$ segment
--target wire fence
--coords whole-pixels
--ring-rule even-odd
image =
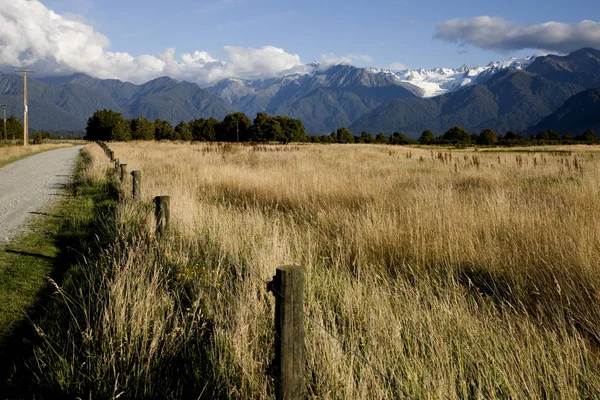
[[[371,362],[362,354],[333,333],[330,329],[328,329],[314,317],[309,314],[300,306],[283,295],[274,285],[270,285],[268,289],[283,300],[289,304],[307,320],[320,331],[325,333],[331,340],[337,343],[344,352],[353,356],[383,380],[390,387],[391,387],[408,399],[415,400],[415,398],[406,390],[398,385],[391,377],[387,375]],[[243,299],[239,298],[235,303],[228,297],[231,293],[226,294],[221,288],[214,286],[199,283],[195,283],[202,287],[210,290],[221,296],[233,310],[238,304],[250,311],[257,320],[264,317],[251,308]],[[311,375],[319,381],[338,398],[341,398],[337,391],[326,379],[316,372],[315,368],[310,368],[306,365]],[[248,267],[243,271],[248,272],[248,276],[259,282],[259,286],[267,290],[267,281]],[[141,203],[147,206],[142,206],[144,215],[149,217],[153,209],[151,204]],[[99,143],[110,159],[114,154],[105,144]],[[188,224],[176,216],[171,214],[169,218],[183,225]],[[274,382],[281,383],[277,381],[275,374],[269,373]],[[274,329],[274,335],[282,342],[284,342]],[[245,371],[248,376],[253,375]]]
[[[273,286],[269,289],[290,304],[299,312],[303,315],[305,319],[311,322],[315,326],[325,333],[332,339],[339,344],[344,351],[353,355],[360,361],[397,390],[403,394],[407,398],[414,400],[414,398],[406,391],[397,385],[391,378],[386,375],[375,366],[364,356],[347,344],[305,311],[303,308],[298,306],[295,302],[291,301],[280,292]],[[266,285],[262,278],[255,273],[255,272],[248,269],[248,271],[254,278],[258,278],[262,283]]]

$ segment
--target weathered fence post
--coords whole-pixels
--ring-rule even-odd
[[[156,196],[154,200],[155,204],[155,209],[156,227],[157,235],[163,235],[167,230],[169,225],[170,217],[170,196]]]
[[[120,164],[121,173],[120,178],[120,182],[123,183],[124,183],[126,179],[127,169],[127,164]]]
[[[137,170],[131,172],[132,178],[132,194],[134,199],[139,199],[141,196],[141,171]]]
[[[275,305],[275,357],[274,361],[275,395],[277,400],[290,400],[301,399],[305,397],[305,370],[306,366],[305,355],[304,324],[304,273],[301,266],[282,266],[277,269],[274,279],[268,285],[268,289],[273,292],[276,300]]]
[[[114,152],[113,150],[109,150],[109,153],[108,154],[110,158],[110,161],[114,161],[115,160],[114,156]]]
[[[118,172],[120,164],[119,159],[115,159],[114,162],[114,166],[115,172]]]

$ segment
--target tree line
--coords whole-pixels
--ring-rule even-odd
[[[33,144],[40,144],[49,139],[78,138],[82,137],[81,131],[69,131],[65,130],[53,131],[42,130],[40,131],[36,130],[34,131],[30,130],[30,133],[33,132]],[[15,140],[22,142],[24,129],[20,119],[14,115],[11,115],[6,121],[6,135],[8,140]],[[0,139],[4,139],[3,125],[3,121],[0,117]]]
[[[147,140],[164,140],[246,142],[277,142],[282,143],[307,141],[304,125],[300,120],[282,116],[270,116],[264,113],[258,113],[253,122],[244,113],[238,112],[227,115],[222,121],[212,118],[201,118],[188,122],[182,121],[174,127],[167,121],[158,119],[154,121],[141,117],[127,120],[119,113],[107,109],[97,111],[89,118],[86,129],[86,140],[114,141]]]
[[[470,133],[464,128],[457,126],[446,131],[443,135],[435,136],[431,130],[425,130],[417,140],[406,137],[402,132],[395,132],[390,136],[380,133],[375,136],[369,132],[363,131],[360,136],[354,136],[348,128],[340,128],[328,135],[310,136],[310,142],[317,143],[370,143],[400,145],[412,144],[433,145],[452,145],[460,147],[473,145],[490,146],[521,146],[555,144],[595,144],[599,142],[594,130],[588,130],[581,134],[575,136],[569,132],[561,136],[553,130],[541,131],[536,135],[528,137],[519,134],[511,130],[502,135],[498,135],[492,129],[484,129],[478,133]]]
[[[365,131],[356,136],[346,127],[339,128],[328,135],[306,136],[304,124],[298,119],[281,116],[271,116],[260,112],[252,122],[242,111],[227,115],[221,122],[214,118],[201,118],[188,122],[182,121],[174,127],[167,121],[158,119],[151,121],[142,117],[126,120],[121,114],[110,110],[98,110],[88,121],[86,131],[86,139],[108,141],[149,140],[215,141],[232,142],[273,142],[351,143],[403,145],[411,144],[468,146],[472,145],[491,146],[520,146],[554,144],[599,143],[595,133],[592,129],[578,135],[567,133],[561,136],[553,130],[542,131],[531,137],[524,136],[513,131],[509,131],[502,135],[490,129],[484,129],[478,133],[470,133],[459,125],[436,137],[431,130],[425,130],[418,139],[412,139],[400,132],[395,132],[390,135],[379,133],[375,135]],[[19,120],[14,118],[19,125]]]

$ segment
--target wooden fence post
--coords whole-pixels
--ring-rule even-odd
[[[120,159],[115,159],[114,162],[114,166],[115,172],[118,172],[120,163],[119,160]]]
[[[275,386],[275,396],[277,400],[293,400],[305,398],[305,372],[306,365],[304,331],[304,273],[301,266],[282,266],[277,269],[274,279],[268,284],[268,289],[272,291],[276,299],[275,308],[275,355],[274,364]]]
[[[126,179],[127,169],[127,164],[120,164],[121,173],[120,178],[120,182],[123,183],[124,183]]]
[[[110,150],[107,152],[109,152],[108,154],[110,158],[110,161],[114,161],[115,160],[114,155],[114,151]]]
[[[137,170],[131,172],[132,178],[132,194],[134,199],[139,199],[141,196],[141,171]]]
[[[155,204],[155,209],[156,227],[157,235],[163,235],[167,230],[169,225],[170,217],[170,196],[156,196],[154,200]]]

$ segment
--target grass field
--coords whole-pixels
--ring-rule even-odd
[[[58,148],[71,146],[73,144],[67,143],[51,143],[53,144],[30,145],[26,147],[19,145],[4,145],[0,144],[0,168],[8,164],[41,152],[57,149]]]
[[[306,319],[307,383],[310,397],[322,399],[397,399],[408,393],[415,398],[431,399],[496,398],[597,398],[600,391],[600,270],[597,263],[600,252],[600,206],[600,147],[582,146],[530,149],[504,149],[494,152],[368,145],[316,145],[248,146],[224,144],[127,143],[109,145],[123,164],[142,171],[143,199],[133,203],[128,188],[116,212],[116,239],[103,253],[86,261],[79,283],[59,289],[57,299],[63,302],[69,322],[39,328],[42,339],[31,367],[40,385],[65,393],[102,398],[264,398],[273,396],[273,381],[266,373],[273,354],[273,298],[265,286],[279,265],[300,264],[306,268],[305,311],[345,345],[368,359],[369,366],[312,322]],[[155,240],[152,198],[157,195],[171,195],[173,228],[164,241]],[[98,145],[87,146],[92,161],[84,175],[91,183],[103,180],[109,164]]]

